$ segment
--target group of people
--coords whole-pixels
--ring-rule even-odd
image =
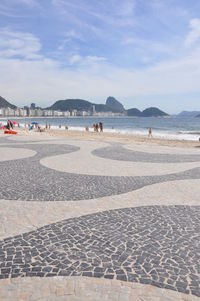
[[[47,122],[45,127],[47,131],[48,128],[50,130],[51,127],[50,122],[48,125]]]
[[[7,123],[6,127],[9,131],[10,130],[14,128],[13,122],[10,120],[8,120]]]
[[[95,132],[100,132],[98,131],[103,132],[103,123],[101,122],[100,121],[98,125],[98,123],[93,124],[94,133]]]

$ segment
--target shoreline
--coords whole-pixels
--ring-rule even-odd
[[[71,130],[50,129],[43,131],[45,132],[30,131],[27,129],[19,128],[15,127],[15,128],[19,135],[23,134],[30,135],[55,137],[59,138],[59,137],[63,138],[64,137],[73,139],[86,140],[95,140],[103,142],[122,142],[128,144],[150,144],[166,146],[172,147],[189,148],[200,148],[200,142],[191,140],[179,140],[162,138],[153,136],[153,137],[149,139],[147,135],[131,134],[111,133],[105,132],[101,133],[97,133],[92,131],[86,132],[87,131]]]
[[[92,116],[90,121],[87,117],[83,123],[83,117],[70,117],[73,122],[68,121],[71,119],[61,117],[57,118],[51,117],[31,117],[24,120],[20,118],[16,118],[16,123],[19,124],[21,129],[25,129],[25,125],[31,124],[34,119],[41,127],[43,129],[45,128],[46,124],[51,125],[51,130],[66,131],[66,126],[69,131],[84,133],[87,126],[90,133],[93,132],[93,128],[92,124],[99,122],[103,122],[104,128],[104,134],[108,135],[124,137],[135,137],[136,140],[146,138],[148,134],[149,128],[153,128],[153,136],[154,140],[175,141],[175,144],[178,140],[182,144],[183,141],[189,141],[189,143],[198,143],[200,139],[200,131],[199,124],[193,123],[190,125],[190,122],[185,125],[184,123],[179,124],[176,119],[171,125],[171,122],[166,124],[162,122],[161,123],[157,122],[157,118],[149,123],[146,118],[144,122],[136,123],[122,122],[121,126],[115,119],[111,122],[105,121],[110,118],[105,118],[105,120],[94,120]],[[2,120],[2,124],[6,125],[6,120]],[[80,118],[80,122],[74,121],[79,118]]]

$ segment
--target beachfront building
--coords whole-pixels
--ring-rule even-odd
[[[88,116],[121,116],[125,115],[123,113],[103,112],[96,112],[95,109],[95,104],[92,108],[92,111],[87,111],[83,110],[77,111],[79,110],[65,111],[44,110],[40,108],[36,108],[34,109],[30,107],[24,106],[24,108],[20,108],[12,109],[8,107],[9,108],[0,108],[0,116],[5,116],[5,117],[9,116],[24,117],[58,117],[83,116],[81,117]]]
[[[82,111],[81,114],[81,116],[88,116],[89,114],[90,113],[86,111]]]
[[[97,112],[93,115],[96,116],[108,117],[111,116],[111,117],[114,116],[112,117],[119,116],[124,116],[124,113],[120,113],[106,112]]]
[[[53,115],[55,117],[59,117],[63,116],[63,112],[59,111],[52,111],[54,112]]]
[[[95,115],[96,113],[95,105],[92,105],[92,115]]]
[[[19,117],[26,117],[27,115],[27,110],[26,109],[18,108],[14,110],[14,116]]]
[[[53,110],[43,110],[43,116],[47,117],[51,117],[55,114],[53,114]]]
[[[38,117],[42,117],[43,115],[43,110],[41,109],[36,109],[35,112],[35,116]]]
[[[15,116],[15,110],[8,107],[9,108],[1,108],[1,116]]]
[[[36,115],[36,110],[34,109],[30,109],[29,112],[29,117],[35,117]]]
[[[36,109],[36,104],[35,103],[31,103],[30,109],[34,109],[32,110]]]
[[[4,116],[4,108],[0,108],[0,116]]]
[[[67,111],[63,112],[63,114],[64,117],[69,117],[71,115],[70,112],[71,111]]]
[[[71,115],[72,116],[77,116],[77,110],[72,110]]]

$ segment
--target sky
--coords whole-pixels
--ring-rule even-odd
[[[104,103],[108,96],[113,96],[124,104],[126,108],[136,107],[140,109],[155,106],[171,114],[186,110],[200,110],[200,0],[69,0],[0,0],[0,95],[18,106],[23,106],[35,101],[37,105],[44,107],[53,103],[57,100],[71,98],[81,98],[97,103]]]

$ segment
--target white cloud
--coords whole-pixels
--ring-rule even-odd
[[[3,97],[10,99],[17,100],[19,104],[24,104],[32,100],[37,100],[40,104],[45,106],[58,99],[71,98],[77,97],[94,100],[105,99],[108,95],[113,94],[118,98],[130,100],[138,97],[142,97],[165,94],[169,95],[173,95],[177,93],[187,93],[196,92],[200,93],[199,79],[200,75],[200,56],[197,52],[196,55],[191,57],[185,57],[179,60],[173,61],[167,61],[156,66],[142,70],[129,70],[117,68],[111,65],[103,59],[92,57],[85,58],[86,61],[95,61],[95,67],[91,64],[82,64],[82,58],[78,55],[73,57],[74,62],[80,62],[79,68],[73,69],[61,66],[57,61],[44,58],[36,61],[0,58],[0,69],[4,77],[0,77],[0,90]]]
[[[17,4],[21,3],[27,5],[32,5],[30,6],[37,4],[37,1],[35,0],[15,0],[15,4]]]
[[[133,19],[135,4],[135,0],[124,0],[119,2],[118,0],[106,1],[86,1],[84,2],[80,0],[73,1],[65,0],[52,0],[51,3],[56,9],[59,14],[65,18],[69,19],[82,28],[86,26],[89,30],[93,31],[93,30],[98,32],[101,26],[96,26],[89,21],[91,18],[95,18],[96,20],[100,21],[102,25],[105,25],[112,28],[118,28],[126,26],[130,26],[135,25],[135,20]]]
[[[24,18],[28,18],[30,15],[30,10],[32,10],[34,8],[40,9],[41,11],[41,4],[37,1],[39,0],[1,0],[0,3],[0,15],[6,16],[8,17],[19,18],[23,17]],[[23,8],[25,8],[29,9],[29,14],[27,11],[23,11]]]
[[[105,57],[88,55],[83,57],[78,53],[73,54],[69,58],[70,67],[64,67],[61,62],[55,59],[50,59],[40,55],[41,44],[37,37],[29,33],[14,32],[7,28],[0,29],[0,38],[2,42],[0,46],[0,68],[1,72],[4,76],[0,77],[0,90],[3,97],[16,101],[17,104],[23,105],[32,100],[37,100],[39,104],[44,106],[49,104],[55,100],[69,97],[71,98],[76,97],[90,99],[94,100],[105,99],[108,95],[112,94],[119,98],[130,100],[139,97],[154,96],[163,94],[170,95],[196,92],[200,93],[199,79],[200,75],[200,53],[197,48],[190,55],[182,54],[180,58],[175,60],[167,60],[152,67],[134,70],[117,67],[111,64]]]
[[[65,33],[65,35],[67,38],[74,39],[82,40],[81,35],[74,30],[73,29]]]
[[[70,65],[72,65],[76,63],[81,61],[82,59],[80,55],[72,55],[69,60]]]
[[[86,59],[88,62],[105,62],[107,59],[105,57],[91,56],[87,56]]]
[[[91,65],[90,66],[94,65],[93,66],[102,62],[105,62],[106,60],[106,58],[105,57],[91,56],[81,56],[77,54],[73,55],[72,55],[69,60],[70,65],[73,65],[78,63],[79,68],[80,67],[85,65],[87,66]]]
[[[185,42],[185,46],[189,47],[193,45],[195,43],[200,40],[200,19],[195,19],[197,18],[190,20],[190,31],[186,37]]]
[[[65,37],[62,41],[58,47],[59,52],[60,51],[64,50],[67,45],[69,45],[70,42],[74,40],[83,41],[84,41],[84,40],[80,33],[79,33],[72,29],[73,30],[67,31],[68,32],[64,33],[64,37]]]
[[[32,34],[28,33],[24,33],[12,31],[8,28],[2,28],[4,29],[0,29],[0,41],[1,39],[0,48],[0,55],[1,57],[10,58],[18,56],[21,57],[28,59],[33,59],[41,57],[38,52],[41,50],[41,45],[39,39]]]

